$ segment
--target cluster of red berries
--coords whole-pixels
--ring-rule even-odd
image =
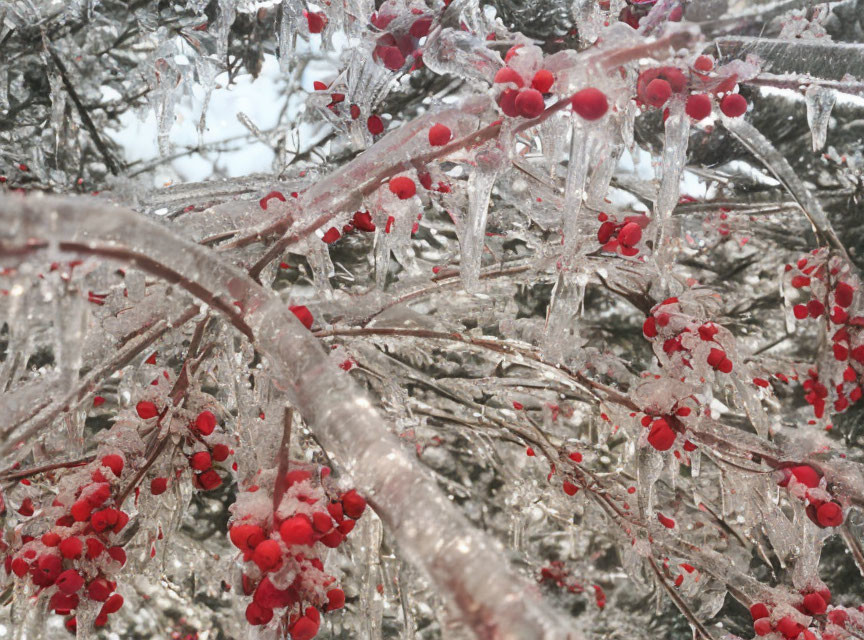
[[[369,211],[356,211],[353,216],[352,221],[343,225],[341,233],[337,227],[332,227],[323,234],[322,241],[328,244],[336,243],[343,235],[351,234],[356,230],[364,232],[374,232],[376,227]]]
[[[641,240],[643,230],[649,223],[648,217],[644,215],[627,216],[620,224],[614,217],[602,212],[598,215],[598,219],[601,223],[597,235],[598,242],[602,245],[602,251],[618,252],[625,256],[631,257],[639,253],[637,246]]]
[[[19,546],[13,544],[5,559],[5,571],[21,579],[28,579],[42,593],[50,593],[48,609],[67,617],[66,628],[74,633],[78,619],[73,615],[83,597],[102,604],[95,621],[95,627],[106,626],[109,615],[122,608],[124,598],[115,592],[116,583],[110,579],[126,562],[125,549],[112,543],[129,521],[129,517],[116,502],[120,479],[125,465],[123,455],[109,454],[87,466],[78,477],[82,480],[74,491],[61,492],[50,507],[60,514],[52,528],[40,536],[22,535]]]
[[[494,84],[508,85],[497,97],[498,104],[504,114],[510,117],[536,118],[545,110],[544,94],[549,92],[554,83],[555,79],[552,73],[545,69],[538,69],[531,74],[529,87],[522,73],[511,66],[505,66],[497,71],[493,80]],[[513,57],[518,55],[522,47],[518,45],[509,50],[505,57],[505,61],[509,63]]]
[[[659,451],[666,451],[672,448],[679,434],[683,434],[686,430],[686,425],[681,421],[692,414],[692,408],[683,404],[682,400],[672,406],[668,413],[663,413],[647,410],[640,420],[642,427],[648,429],[647,442],[655,449]],[[696,451],[697,446],[685,438],[682,448],[686,452]]]
[[[864,316],[849,313],[855,301],[855,287],[839,277],[844,267],[838,262],[830,263],[827,252],[816,250],[809,256],[802,257],[795,265],[787,264],[785,270],[791,286],[803,293],[807,292],[809,301],[793,305],[793,316],[799,320],[825,318],[825,324],[831,331],[832,351],[836,362],[847,364],[844,369],[826,381],[835,387],[837,395],[833,408],[840,413],[863,397],[859,371],[864,365]],[[804,382],[805,399],[814,409],[815,416],[820,419],[824,414],[825,404],[829,394],[828,389],[815,370],[809,370],[809,379]]]
[[[515,45],[505,55],[506,66],[498,70],[493,79],[493,84],[503,86],[503,90],[498,93],[496,100],[503,113],[509,117],[537,118],[546,110],[545,98],[551,91],[556,79],[551,71],[539,66],[540,52],[535,46]],[[585,120],[598,120],[608,111],[608,101],[605,94],[598,89],[591,87],[580,90],[571,97],[571,108]]]
[[[805,511],[810,520],[819,527],[824,528],[840,526],[844,520],[843,510],[841,505],[833,499],[826,486],[823,486],[823,474],[809,465],[795,465],[779,469],[778,485],[789,489],[790,493],[807,503]]]
[[[333,89],[339,88],[317,80],[313,82],[313,91],[320,92],[329,91],[330,102],[325,106],[333,115],[338,116],[341,114],[340,108],[346,97],[344,92]],[[367,117],[366,124],[367,130],[374,136],[381,134],[385,129],[384,121],[378,114],[373,114]],[[353,103],[349,105],[348,112],[351,119],[356,121],[361,115],[361,110],[359,105]]]
[[[317,634],[320,624],[320,613],[343,608],[345,601],[345,593],[334,585],[336,579],[326,573],[318,554],[322,547],[335,549],[343,542],[365,510],[366,501],[353,489],[331,500],[322,484],[330,470],[324,469],[315,476],[307,469],[294,469],[287,472],[284,478],[285,491],[274,513],[271,497],[256,484],[241,494],[232,509],[235,515],[229,530],[230,541],[242,552],[243,568],[242,582],[244,595],[253,597],[246,610],[247,621],[252,625],[266,625],[277,615],[284,622],[292,640],[309,640]]]
[[[377,39],[372,58],[389,70],[396,71],[402,69],[409,57],[415,60],[411,70],[422,68],[422,51],[418,48],[420,40],[428,35],[433,22],[433,16],[416,7],[411,9],[411,16],[409,20],[397,19],[400,9],[390,3],[384,3],[377,12],[371,15],[370,22],[375,28],[383,32]]]
[[[213,434],[217,425],[216,417],[212,412],[206,410],[199,413],[195,419],[188,426],[188,431],[183,440],[183,447],[189,451],[187,456],[193,475],[193,484],[196,489],[207,491],[218,488],[224,481],[213,464],[225,462],[233,452],[225,443],[210,443],[205,439]],[[136,412],[141,419],[148,420],[159,415],[159,410],[152,401],[139,401],[136,406]],[[151,480],[150,487],[152,495],[159,495],[167,491],[169,477],[156,477]]]
[[[817,640],[817,635],[800,623],[791,615],[786,615],[782,608],[769,607],[769,603],[756,603],[750,607],[750,613],[753,620],[754,633],[761,637],[776,632],[788,640]],[[827,607],[831,601],[831,591],[825,586],[818,589],[807,589],[800,592],[803,597],[801,601],[793,605],[796,610],[806,616],[821,616],[826,613]]]
[[[627,24],[634,29],[638,29],[641,19],[647,15],[656,3],[656,0],[630,0],[625,7],[621,9],[618,17],[619,21]],[[680,22],[684,14],[684,3],[672,9],[667,16],[667,20],[671,22]],[[609,0],[600,0],[599,4],[601,8],[608,9],[610,4]]]
[[[682,352],[681,363],[688,368],[692,368],[692,358],[697,346],[701,347],[701,343],[715,343],[718,347],[710,346],[705,361],[714,370],[727,374],[733,370],[733,364],[720,344],[716,343],[716,337],[720,330],[719,326],[711,322],[699,324],[693,323],[688,316],[681,313],[678,298],[672,297],[653,307],[642,328],[643,334],[649,340],[659,337],[664,338],[663,350],[669,357],[678,352]]]
[[[577,581],[562,561],[556,560],[550,562],[548,566],[541,568],[538,582],[541,584],[546,584],[554,586],[560,589],[565,589],[571,593],[582,593],[587,590],[581,583]],[[593,591],[598,608],[603,609],[606,604],[606,595],[604,590],[598,585],[593,585]]]
[[[727,117],[739,117],[745,113],[748,105],[746,99],[739,94],[732,93],[737,83],[737,75],[713,78],[709,75],[714,68],[714,62],[711,57],[702,55],[695,60],[692,67],[687,73],[674,66],[665,66],[648,69],[640,73],[637,83],[637,102],[648,107],[663,108],[674,95],[690,91],[685,103],[685,113],[696,121],[702,120],[710,115],[713,108],[712,95],[723,95],[719,104],[720,109]]]

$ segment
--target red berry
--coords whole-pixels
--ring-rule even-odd
[[[314,533],[311,522],[307,516],[300,514],[291,517],[282,522],[280,526],[280,534],[286,545],[290,547],[294,545],[311,545],[314,541]]]
[[[339,231],[336,227],[332,227],[326,231],[322,237],[322,241],[327,244],[331,244],[335,242],[340,239],[341,235]]]
[[[646,103],[655,107],[660,107],[664,105],[672,95],[672,88],[669,82],[660,78],[655,78],[648,83],[645,89],[644,95]]]
[[[373,135],[377,135],[383,132],[384,128],[384,124],[381,118],[376,115],[371,115],[367,120],[367,128],[369,132]]]
[[[97,533],[101,532],[113,527],[117,522],[118,514],[116,509],[110,508],[97,511],[93,513],[90,520],[93,528]]]
[[[216,471],[212,469],[205,471],[197,476],[197,481],[203,489],[209,491],[218,488],[222,483],[222,479]]]
[[[764,603],[757,603],[752,605],[749,610],[752,618],[754,621],[763,618],[767,618],[770,614],[770,613],[767,607]]]
[[[250,625],[257,626],[267,624],[273,617],[273,610],[259,605],[254,602],[250,602],[247,606],[245,613],[246,618]]]
[[[361,212],[359,211],[354,214],[352,221],[355,227],[361,231],[368,232],[375,232],[376,227],[369,212]],[[431,132],[430,134],[430,142],[431,140]]]
[[[665,451],[671,448],[675,441],[676,437],[675,431],[671,429],[666,420],[661,417],[653,421],[647,440],[650,445],[659,451]]]
[[[62,560],[59,556],[45,553],[40,555],[37,561],[36,566],[37,571],[34,575],[34,580],[37,574],[46,580],[47,584],[39,586],[47,586],[53,583],[62,571]]]
[[[160,495],[166,491],[167,487],[168,479],[163,477],[151,479],[150,487],[151,495]]]
[[[744,114],[747,110],[747,102],[745,98],[739,94],[728,94],[720,101],[720,109],[727,117],[738,117]]]
[[[223,444],[218,444],[213,447],[212,452],[212,457],[214,461],[220,462],[225,461],[230,454],[230,449],[227,445]]]
[[[763,617],[755,620],[753,625],[755,633],[759,636],[763,636],[767,635],[772,632],[773,628],[769,618]]]
[[[111,489],[109,484],[104,482],[94,485],[90,485],[82,494],[82,498],[86,500],[92,507],[100,507],[111,495]]]
[[[216,418],[214,414],[208,410],[204,410],[196,417],[195,424],[195,429],[200,433],[205,436],[212,434],[216,425]]]
[[[685,106],[685,112],[693,119],[698,121],[710,116],[712,109],[712,105],[710,97],[705,94],[693,94],[688,97]]]
[[[304,615],[296,620],[289,628],[289,633],[292,640],[312,640],[319,630],[319,623]]]
[[[637,223],[629,222],[623,226],[618,235],[618,240],[620,244],[626,247],[633,247],[641,240],[642,234],[641,228]]]
[[[281,548],[276,540],[268,539],[258,544],[255,549],[253,555],[253,561],[259,568],[263,572],[271,571],[281,565],[281,557],[282,553]]]
[[[657,516],[660,523],[665,527],[672,530],[675,526],[675,522],[673,519],[669,518],[661,513],[658,513]]]
[[[495,83],[512,83],[516,85],[516,87],[521,88],[524,86],[524,82],[520,74],[512,68],[505,67],[498,70],[495,75],[493,81]]]
[[[545,69],[540,69],[535,74],[532,80],[532,87],[542,93],[548,93],[555,80],[553,74],[549,71]]]
[[[845,308],[851,306],[854,294],[854,289],[848,284],[844,282],[839,282],[834,291],[835,300],[838,305]]]
[[[260,606],[267,608],[281,608],[294,605],[295,599],[296,590],[290,588],[282,590],[278,589],[271,581],[269,577],[265,577],[256,589],[253,597],[253,601]]]
[[[657,336],[658,332],[656,326],[656,319],[652,316],[648,316],[643,323],[642,330],[644,335],[649,339]]]
[[[575,495],[579,491],[579,487],[566,480],[565,479],[562,486],[563,490],[566,495],[571,496]]]
[[[534,89],[526,89],[519,92],[515,100],[515,107],[519,115],[526,118],[534,118],[542,114],[545,108],[545,104],[541,93]]]
[[[117,521],[113,528],[113,532],[117,533],[125,527],[128,523],[130,518],[126,513],[122,511],[118,511]]]
[[[76,522],[82,522],[87,520],[90,516],[92,508],[90,504],[87,500],[78,500],[71,506],[70,513]]]
[[[414,196],[416,192],[416,186],[413,180],[404,176],[393,177],[389,182],[389,191],[402,200],[408,199]]]
[[[22,558],[17,557],[12,560],[10,567],[13,573],[18,577],[23,577],[29,572],[30,568],[29,564]]]
[[[90,582],[87,588],[88,597],[92,600],[100,602],[105,602],[115,587],[106,579],[100,577]]]
[[[428,35],[433,21],[431,17],[424,16],[416,20],[410,27],[409,32],[412,37],[419,39]]]
[[[518,111],[515,105],[516,99],[519,93],[519,90],[513,89],[507,89],[498,96],[497,102],[503,113],[509,117],[515,117],[519,115]]]
[[[823,527],[835,527],[840,526],[843,522],[843,514],[841,506],[835,502],[826,502],[817,509],[817,519],[819,524]]]
[[[430,128],[428,136],[429,140],[431,146],[442,146],[447,144],[451,140],[452,134],[450,128],[445,125],[440,123],[436,123]]]
[[[366,507],[366,502],[364,498],[359,495],[356,491],[352,489],[345,493],[341,499],[342,504],[345,515],[355,520],[361,517],[362,514]]]
[[[77,592],[84,584],[83,578],[73,569],[69,569],[59,574],[55,582],[55,584],[60,592],[68,595]]]
[[[707,360],[707,364],[713,368],[717,369],[726,357],[726,353],[722,349],[712,348],[709,353]]]
[[[344,536],[345,536],[352,531],[356,524],[356,520],[346,519],[337,526],[337,530]]]
[[[789,468],[790,473],[795,477],[798,482],[809,488],[814,488],[819,485],[822,475],[812,467],[808,465],[797,465]]]
[[[101,460],[102,465],[110,468],[114,475],[119,478],[124,467],[124,459],[119,455],[115,454],[111,454],[103,457]]]
[[[304,482],[312,477],[309,471],[299,469],[295,469],[287,472],[285,476],[285,480],[287,487],[291,487],[296,483]]]
[[[312,314],[306,306],[300,305],[290,306],[289,309],[300,321],[306,329],[311,329],[314,321]]]
[[[236,524],[229,529],[229,537],[232,543],[239,549],[245,552],[253,549],[264,540],[264,531],[260,526],[248,524]]]
[[[205,451],[194,453],[190,458],[190,466],[197,471],[205,471],[213,466],[210,454]]]
[[[75,536],[72,536],[62,541],[59,545],[59,551],[64,558],[71,559],[78,558],[81,554],[83,548],[83,544],[79,538]]]
[[[704,55],[700,55],[695,61],[693,66],[695,70],[703,72],[707,72],[712,70],[714,66],[714,61],[710,56]]]
[[[801,320],[805,319],[808,315],[808,310],[806,305],[798,304],[793,306],[793,314],[795,318]]]
[[[147,401],[139,401],[136,406],[136,411],[141,419],[149,419],[158,415],[158,411],[154,403]]]
[[[309,30],[310,33],[317,34],[323,31],[327,23],[327,18],[322,12],[309,12],[304,10],[304,16],[306,17]]]
[[[341,502],[335,502],[327,505],[327,511],[336,522],[341,522],[344,517],[344,513]]]
[[[345,537],[337,530],[333,530],[320,538],[320,542],[325,546],[329,548],[335,548],[339,546],[343,541]]]
[[[807,308],[809,315],[813,318],[817,318],[821,316],[825,311],[825,306],[819,301],[814,299],[807,302]]]
[[[94,559],[101,555],[105,548],[101,541],[95,538],[87,538],[85,542],[87,549],[86,557],[90,560]]]
[[[48,609],[53,611],[58,614],[63,615],[67,615],[78,606],[80,599],[78,595],[74,593],[68,594],[58,591],[50,598],[48,605]]]
[[[700,337],[703,341],[713,341],[715,336],[719,331],[719,327],[712,323],[707,323],[702,325],[698,328],[698,332]]]
[[[345,605],[345,595],[343,589],[335,588],[327,591],[328,603],[326,609],[328,611],[340,609]]]
[[[608,103],[606,95],[598,89],[591,87],[578,91],[571,99],[571,105],[573,110],[581,117],[586,120],[592,121],[601,118],[608,111]]]
[[[121,566],[125,565],[127,558],[126,552],[122,547],[118,546],[115,546],[108,548],[107,553],[114,561],[118,562]]]
[[[793,618],[789,616],[786,616],[777,623],[777,630],[789,639],[794,638],[798,635],[803,627],[799,623],[795,622]]]
[[[119,594],[115,593],[108,598],[103,605],[99,613],[107,615],[117,611],[124,605],[124,598]]]
[[[41,543],[47,547],[55,547],[59,545],[61,540],[60,535],[54,532],[49,532],[44,534],[41,538]]]
[[[818,593],[810,593],[805,596],[803,602],[803,607],[809,615],[820,615],[826,612],[827,605],[824,599]]]
[[[329,514],[324,512],[315,512],[312,516],[312,524],[314,529],[320,533],[325,533],[329,531],[333,528],[332,520]]]
[[[380,45],[375,48],[374,55],[381,60],[386,68],[392,71],[398,71],[405,63],[405,57],[398,47],[392,46],[386,46]]]

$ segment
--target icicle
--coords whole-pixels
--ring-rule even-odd
[[[302,10],[303,5],[293,0],[283,0],[281,7],[281,16],[277,35],[278,55],[280,70],[284,73],[289,72],[293,65],[293,60],[296,38],[296,34],[299,30],[298,27],[303,19]]]
[[[195,58],[195,64],[198,74],[199,84],[203,86],[205,90],[205,94],[202,104],[201,112],[197,126],[199,146],[203,147],[204,143],[203,137],[206,130],[206,117],[210,102],[217,74],[217,70],[213,62],[209,59],[201,56]]]
[[[562,362],[568,359],[582,344],[579,335],[578,324],[574,321],[581,311],[588,278],[587,274],[562,268],[551,296],[543,345],[544,357],[552,361]]]
[[[65,120],[66,92],[64,88],[62,79],[59,73],[48,73],[49,79],[51,106],[51,127],[54,133],[55,143],[55,152],[59,153],[63,134]],[[48,55],[42,56],[46,63],[46,69],[50,69],[54,66],[47,63]],[[0,98],[0,108],[2,108],[2,98]],[[1,83],[5,78],[0,78]]]
[[[313,279],[317,289],[322,294],[328,297],[332,294],[332,288],[330,283],[330,279],[334,274],[334,268],[329,255],[328,245],[316,236],[311,236],[307,244],[306,258],[313,272]]]
[[[685,165],[690,129],[690,120],[684,110],[684,99],[676,99],[669,105],[669,114],[665,124],[665,136],[660,173],[660,182],[654,208],[655,237],[654,250],[658,263],[665,262],[666,246],[666,238],[670,232],[672,212],[677,204],[679,196],[681,176]]]
[[[469,179],[467,189],[469,198],[467,217],[460,242],[461,250],[460,272],[466,291],[475,292],[479,289],[479,278],[485,241],[485,234],[489,203],[495,180],[506,158],[501,149],[493,148],[478,153],[476,157],[476,167]]]
[[[228,38],[231,27],[236,19],[235,0],[219,0],[219,6],[217,30],[217,59],[221,60],[227,55],[228,45]]]
[[[820,151],[826,143],[827,133],[831,112],[836,101],[836,91],[813,84],[805,92],[807,112],[807,119],[812,138],[812,147],[814,152]]]
[[[579,231],[582,215],[582,210],[591,149],[594,139],[588,127],[583,126],[582,119],[572,114],[571,140],[569,160],[562,211],[565,247],[564,252],[565,259],[568,263],[579,245]]]
[[[604,208],[606,196],[614,173],[624,149],[623,143],[608,144],[598,147],[595,157],[597,157],[597,162],[593,164],[594,168],[591,174],[587,190],[586,202],[593,208]]]

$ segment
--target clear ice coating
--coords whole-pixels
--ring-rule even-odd
[[[858,5],[652,1],[490,3],[404,0],[299,3],[291,0],[176,0],[139,4],[16,0],[0,4],[0,553],[0,638],[135,637],[286,639],[549,639],[679,637],[844,640],[862,638],[864,330],[860,211],[864,46]]]

